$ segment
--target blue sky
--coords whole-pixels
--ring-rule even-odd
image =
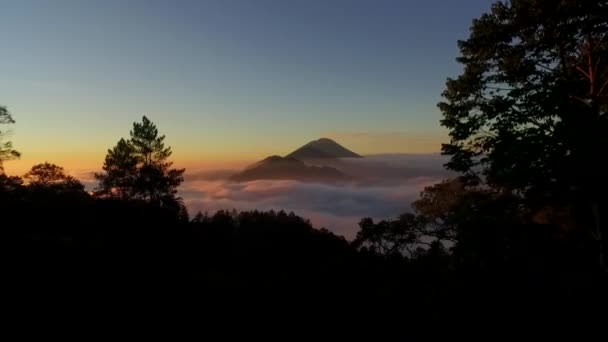
[[[446,133],[439,126],[440,113],[436,108],[446,77],[458,75],[456,40],[466,38],[471,20],[489,9],[491,0],[436,0],[414,1],[381,0],[135,1],[0,1],[0,76],[0,104],[8,106],[18,123],[12,127],[14,144],[23,154],[23,161],[6,163],[7,170],[46,160],[74,168],[100,166],[107,149],[128,133],[132,123],[146,114],[158,125],[175,151],[174,159],[183,163],[211,160],[256,159],[272,154],[283,154],[310,140],[323,136],[332,137],[359,153],[427,152],[437,150]]]

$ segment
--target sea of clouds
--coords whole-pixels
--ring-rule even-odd
[[[262,180],[239,183],[228,181],[227,177],[239,170],[211,170],[186,173],[186,180],[180,189],[180,195],[184,200],[191,215],[199,211],[211,213],[221,209],[252,210],[280,210],[291,211],[310,220],[317,229],[323,227],[349,239],[353,238],[358,230],[358,223],[362,217],[371,217],[375,219],[389,219],[411,210],[411,204],[425,187],[450,177],[450,173],[443,168],[446,159],[438,154],[427,155],[377,155],[355,160],[343,160],[332,165],[347,174],[353,176],[355,180],[347,183],[333,184],[313,183],[283,180]]]
[[[202,170],[187,169],[184,182],[180,188],[179,195],[183,198],[191,217],[200,211],[212,214],[219,210],[284,210],[309,219],[316,228],[325,228],[348,239],[354,238],[359,228],[357,223],[364,217],[370,217],[376,220],[396,218],[400,214],[411,210],[411,203],[417,199],[424,188],[454,175],[443,168],[447,158],[438,154],[394,154],[366,156],[362,159],[349,159],[331,162],[329,166],[335,167],[353,178],[353,181],[331,184],[293,181],[287,180],[260,180],[240,183],[229,181],[228,178],[243,168],[206,168]],[[77,175],[90,190],[97,185],[90,172]],[[327,166],[328,160],[316,162]]]

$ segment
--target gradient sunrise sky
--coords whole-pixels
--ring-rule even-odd
[[[308,0],[92,1],[50,1],[0,0],[0,76],[0,104],[7,106],[16,120],[11,139],[24,158],[4,164],[8,173],[21,173],[35,163],[49,161],[73,169],[100,168],[106,151],[120,138],[127,136],[132,124],[145,114],[156,124],[174,150],[173,160],[184,166],[241,160],[256,160],[272,154],[285,154],[309,141],[323,136],[333,138],[360,154],[437,152],[447,133],[439,126],[440,113],[436,108],[446,77],[458,75],[456,40],[466,37],[472,19],[487,11],[493,0],[424,0]]]

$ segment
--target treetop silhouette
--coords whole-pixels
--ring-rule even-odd
[[[130,140],[120,139],[116,146],[109,150],[103,165],[103,172],[95,175],[99,182],[95,193],[102,197],[116,197],[124,199],[137,199],[162,205],[174,206],[182,208],[181,199],[177,195],[177,188],[183,181],[183,174],[186,169],[171,169],[172,163],[168,159],[172,153],[170,147],[165,147],[164,140],[166,136],[158,134],[158,128],[144,115],[141,123],[135,122],[130,133]]]
[[[12,142],[8,141],[4,141],[5,137],[7,136],[8,132],[0,130],[0,173],[4,173],[3,161],[10,160],[19,158],[21,154],[13,148]],[[15,122],[11,114],[5,106],[0,106],[0,124],[14,124]]]

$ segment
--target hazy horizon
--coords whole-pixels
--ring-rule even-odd
[[[107,150],[113,146],[110,146],[96,156],[83,156],[82,159],[72,159],[62,156],[53,158],[53,153],[46,156],[37,157],[24,155],[20,158],[16,160],[5,161],[4,164],[6,174],[15,176],[19,176],[25,173],[34,165],[45,162],[53,163],[62,166],[69,174],[81,179],[83,174],[101,171]],[[296,149],[305,143],[293,147],[279,150],[259,151],[246,157],[239,154],[235,156],[229,154],[223,158],[211,158],[203,156],[199,158],[179,158],[180,154],[172,145],[174,166],[178,168],[185,168],[187,173],[191,173],[201,171],[211,171],[242,168],[259,161],[267,157],[275,155],[284,156]],[[389,156],[393,155],[400,156],[417,156],[440,155],[440,148],[434,151],[424,152],[425,151],[408,153],[396,152],[361,153],[362,156],[366,157]],[[341,141],[335,140],[347,147],[350,145],[342,144]],[[360,152],[353,148],[354,152]],[[127,131],[125,137],[129,136]]]

